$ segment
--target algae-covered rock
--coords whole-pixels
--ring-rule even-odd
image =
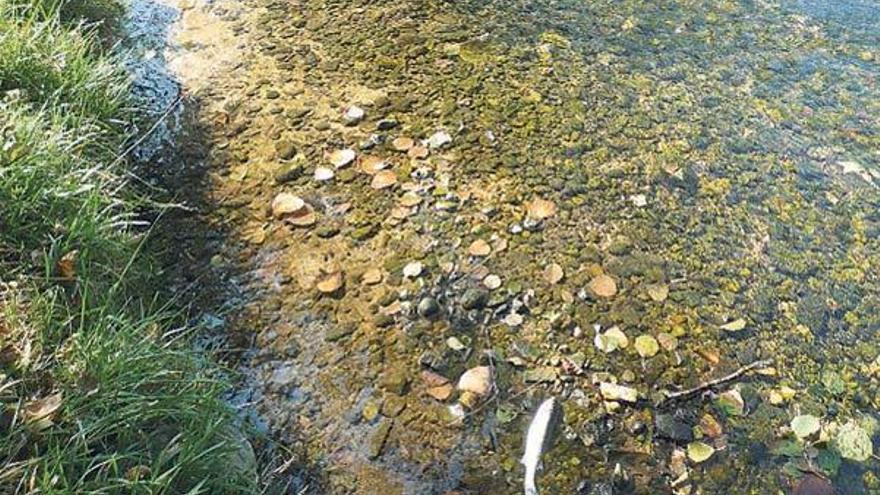
[[[873,446],[871,438],[866,431],[862,428],[854,421],[850,421],[839,428],[834,443],[835,447],[843,458],[861,462],[867,461],[873,455]]]

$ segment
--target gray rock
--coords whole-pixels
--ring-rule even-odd
[[[466,310],[480,309],[484,307],[488,299],[488,293],[483,290],[472,288],[465,291],[461,298],[462,307]]]
[[[686,443],[693,440],[693,434],[691,426],[671,414],[658,414],[655,418],[655,436],[677,442]]]
[[[425,318],[429,318],[437,314],[440,310],[440,306],[434,298],[430,297],[423,297],[419,303],[417,309],[419,315]]]

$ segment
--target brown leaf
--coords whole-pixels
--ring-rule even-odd
[[[62,395],[60,392],[55,394],[28,402],[24,408],[25,420],[40,430],[47,428],[53,424],[53,420],[58,410],[62,404]]]
[[[65,281],[71,281],[75,280],[77,275],[76,270],[76,262],[78,254],[78,250],[72,250],[61,257],[56,264],[57,271],[60,278]]]

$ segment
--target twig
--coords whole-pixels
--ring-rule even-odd
[[[662,390],[665,398],[660,404],[674,400],[689,397],[697,393],[734,380],[747,373],[755,369],[767,367],[773,363],[771,358],[766,360],[760,360],[741,367],[732,373],[719,378],[704,382],[697,386],[692,388],[679,391]]]

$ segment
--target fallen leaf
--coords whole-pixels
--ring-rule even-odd
[[[27,403],[24,407],[24,414],[26,422],[32,425],[38,430],[42,430],[51,426],[58,410],[62,404],[62,395],[60,392],[42,398],[33,400]]]
[[[56,264],[56,268],[60,278],[64,281],[71,281],[75,280],[77,275],[76,270],[76,262],[78,255],[78,250],[72,250],[61,257]]]

